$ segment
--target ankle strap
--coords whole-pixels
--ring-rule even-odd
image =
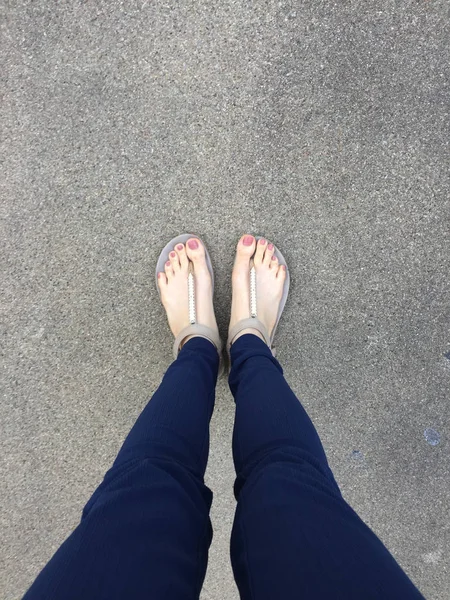
[[[271,348],[271,344],[270,337],[267,330],[265,326],[261,321],[254,317],[249,317],[251,318],[244,319],[235,324],[231,329],[229,333],[227,347],[228,353],[235,338],[239,333],[245,329],[253,329],[261,333],[266,344]]]
[[[206,326],[198,324],[191,324],[182,330],[177,336],[174,341],[173,350],[174,358],[176,359],[180,350],[180,347],[185,338],[192,335],[193,336],[203,337],[213,343],[217,350],[220,356],[222,349],[222,342],[217,332]]]

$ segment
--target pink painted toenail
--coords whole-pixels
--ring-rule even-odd
[[[268,248],[270,251],[273,250],[274,246],[271,242],[268,246]]]
[[[285,272],[286,270],[286,266],[284,265],[282,265],[282,268]]]
[[[168,261],[170,260],[166,261],[165,265],[168,267],[171,265],[170,261]]]
[[[266,240],[262,238],[259,240],[259,243],[263,245],[266,244]]]
[[[188,243],[190,249],[194,250],[198,249],[199,245],[197,241],[198,240],[190,240]]]
[[[246,246],[251,246],[253,242],[253,236],[248,235],[243,238],[243,244]]]
[[[272,260],[277,260],[276,256],[274,256],[276,255],[272,256]]]
[[[177,249],[181,251],[182,249],[183,251],[183,245],[181,244],[180,243],[177,247]]]
[[[158,279],[161,277],[162,273],[160,272],[159,271],[157,275]]]
[[[175,252],[171,252],[170,255],[173,259],[176,255],[176,253]]]

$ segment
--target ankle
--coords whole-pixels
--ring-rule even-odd
[[[253,335],[259,338],[265,343],[266,343],[263,336],[262,335],[258,330],[251,328],[246,328],[239,332],[233,339],[231,343],[231,345],[235,343],[240,337],[244,335],[249,334]]]

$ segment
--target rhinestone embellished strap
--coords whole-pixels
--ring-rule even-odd
[[[250,271],[250,313],[252,318],[256,318],[257,316],[256,290],[256,271],[253,265]]]
[[[197,323],[196,312],[195,283],[194,274],[192,269],[192,265],[189,266],[188,281],[188,308],[190,325],[183,329],[174,340],[174,346],[173,348],[174,358],[176,358],[183,342],[188,336],[199,336],[208,340],[214,344],[220,356],[222,348],[222,342],[217,332],[206,326]]]
[[[195,293],[194,276],[191,270],[188,276],[188,294],[189,316],[189,320],[190,324],[196,324],[196,312]]]

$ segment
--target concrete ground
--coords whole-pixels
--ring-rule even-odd
[[[80,518],[80,512],[171,360],[171,340],[152,277],[159,250],[176,233],[187,231],[200,235],[209,246],[216,272],[216,305],[223,332],[231,303],[229,277],[235,242],[242,232],[262,233],[281,247],[292,273],[291,295],[278,334],[279,355],[288,380],[316,424],[345,497],[381,538],[428,599],[450,599],[449,316],[449,52],[448,5],[444,0],[316,1],[224,0],[220,2],[106,1],[3,0],[3,58],[2,299],[5,376],[1,406],[1,517],[0,598],[17,600]],[[202,600],[238,599],[227,554],[233,514],[231,440],[234,405],[224,380],[218,385],[207,480],[215,493],[212,515],[215,533]]]

